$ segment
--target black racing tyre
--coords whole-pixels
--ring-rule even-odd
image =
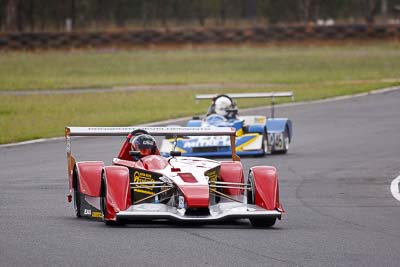
[[[253,227],[262,228],[268,228],[273,226],[276,222],[276,218],[262,218],[264,219],[251,218],[250,221]]]
[[[268,153],[268,138],[266,129],[265,128],[262,134],[262,148],[263,152],[262,156],[263,156]]]
[[[113,225],[113,222],[105,219],[107,214],[106,205],[106,197],[107,199],[106,192],[106,181],[104,172],[102,173],[101,182],[100,200],[100,205],[101,211],[103,215],[103,220],[106,225]]]
[[[253,227],[262,228],[266,228],[270,227],[274,225],[276,221],[276,218],[251,218],[249,219]],[[247,190],[247,203],[250,204],[255,204],[255,191],[254,176],[252,172],[250,170],[248,178],[247,185],[250,189],[251,190]]]
[[[254,181],[254,177],[252,171],[250,171],[248,177],[247,183],[247,187],[250,188],[245,192],[247,192],[246,197],[247,195],[247,203],[250,204],[255,204],[255,192]]]
[[[78,173],[75,167],[73,174],[73,182],[74,192],[73,197],[75,214],[78,218],[82,217],[81,210],[81,198],[80,185]]]
[[[104,219],[106,216],[106,187],[104,173],[102,173],[101,181],[100,196],[100,208]]]

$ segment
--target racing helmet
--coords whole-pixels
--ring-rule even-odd
[[[233,106],[232,100],[225,96],[220,96],[222,97],[218,97],[215,101],[215,113],[219,115],[224,116],[228,115],[228,111],[227,110],[232,108]]]
[[[135,136],[131,141],[131,146],[132,150],[140,152],[142,156],[145,156],[152,155],[156,154],[157,148],[156,142],[154,138],[151,136],[147,134],[142,134]]]

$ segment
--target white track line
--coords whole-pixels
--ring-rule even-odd
[[[65,137],[55,137],[51,138],[45,138],[30,140],[21,142],[6,144],[0,145],[0,148],[4,148],[11,147],[19,146],[31,144],[40,143],[51,141],[56,141],[65,139]]]
[[[310,101],[306,101],[291,103],[287,103],[278,105],[276,106],[285,107],[296,106],[310,104],[315,104],[329,102],[337,101],[364,96],[378,94],[386,93],[394,91],[400,90],[400,86],[395,86],[391,87],[385,88],[369,91],[370,92],[361,93],[353,95],[348,95],[316,100]],[[12,147],[17,146],[29,144],[40,143],[49,141],[54,140],[61,140],[65,137],[55,137],[53,138],[45,138],[15,143],[6,144],[0,145],[0,148]],[[136,126],[155,126],[161,124],[173,124],[179,121],[192,119],[190,117],[185,117],[174,119],[138,125]],[[269,106],[261,106],[263,107],[250,108],[241,110],[242,112],[255,111],[271,107]]]
[[[391,189],[391,194],[392,192],[393,197],[399,201],[400,201],[400,175],[392,181],[390,189]]]

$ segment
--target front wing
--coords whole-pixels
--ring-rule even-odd
[[[133,205],[125,211],[121,211],[117,213],[117,220],[167,220],[176,221],[199,222],[214,222],[238,219],[251,219],[255,218],[259,219],[268,218],[277,218],[281,220],[282,212],[277,210],[266,210],[255,205],[239,203],[237,202],[222,202],[209,207],[209,215],[185,215],[185,209],[181,209],[163,204],[146,203],[146,204]]]

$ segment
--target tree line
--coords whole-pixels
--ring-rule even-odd
[[[197,27],[290,24],[299,24],[314,23],[325,20],[338,21],[344,23],[385,23],[389,20],[398,21],[400,13],[400,0],[112,0],[0,0],[0,31],[5,32],[50,31],[122,29],[137,27],[173,27],[192,26]]]

